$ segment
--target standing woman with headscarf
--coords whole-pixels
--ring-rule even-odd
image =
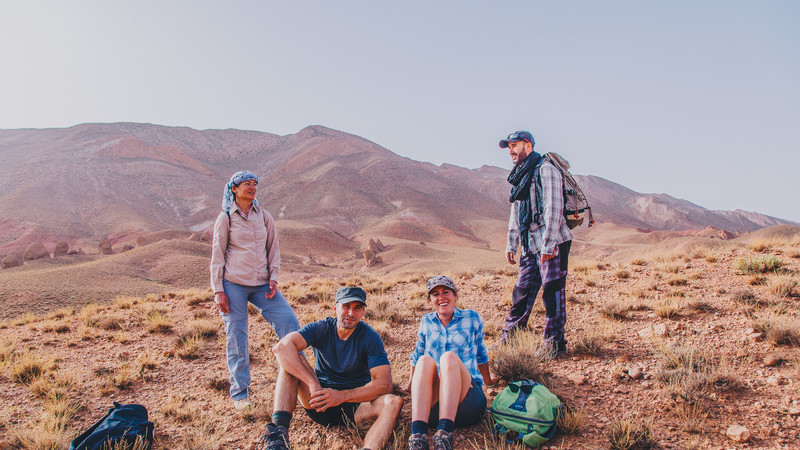
[[[230,395],[237,411],[250,406],[249,394],[250,372],[248,338],[248,302],[253,304],[273,327],[279,339],[299,328],[298,320],[291,307],[276,287],[280,269],[280,253],[274,220],[266,209],[259,207],[256,197],[258,177],[249,171],[241,171],[234,174],[225,187],[221,212],[216,221],[214,228],[210,269],[212,289],[215,293],[215,304],[224,321],[227,341],[226,346],[227,363],[230,376]]]

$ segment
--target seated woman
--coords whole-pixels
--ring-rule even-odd
[[[412,409],[412,433],[409,439],[409,449],[428,449],[428,423],[438,422],[437,431],[433,437],[434,449],[452,449],[454,426],[469,426],[478,422],[486,407],[486,398],[482,389],[482,384],[492,385],[498,381],[489,374],[488,355],[484,342],[483,321],[477,312],[468,309],[462,310],[455,308],[457,293],[454,283],[448,276],[438,275],[427,281],[428,298],[433,311],[423,316],[421,320],[416,347],[410,358],[412,367],[410,381],[404,388],[411,391]]]

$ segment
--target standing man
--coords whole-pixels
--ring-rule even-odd
[[[272,422],[266,425],[266,449],[285,450],[289,448],[288,428],[298,398],[311,420],[324,426],[337,426],[375,419],[364,439],[363,448],[375,450],[382,448],[392,433],[403,403],[402,398],[391,394],[393,388],[390,365],[382,340],[375,330],[361,321],[366,309],[366,293],[361,287],[344,287],[337,290],[334,307],[336,317],[307,324],[298,331],[287,334],[272,350],[281,366],[276,384]],[[302,352],[309,346],[313,348],[316,359],[315,368],[311,368]]]
[[[563,180],[560,171],[548,160],[533,150],[535,140],[529,131],[516,131],[498,143],[501,148],[507,148],[515,166],[507,179],[512,186],[509,200],[512,204],[509,221],[506,259],[509,264],[516,264],[514,256],[521,245],[519,274],[512,293],[512,305],[501,334],[501,340],[505,343],[516,330],[526,326],[539,289],[543,287],[543,300],[546,312],[544,335],[545,350],[554,356],[565,355],[567,342],[564,336],[566,317],[565,286],[572,235],[564,216]]]

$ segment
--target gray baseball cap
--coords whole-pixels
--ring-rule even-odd
[[[335,298],[335,303],[344,304],[352,302],[359,302],[366,306],[366,292],[360,287],[341,287],[337,292]]]
[[[427,281],[427,293],[429,294],[434,288],[438,286],[442,286],[446,287],[450,289],[454,292],[457,292],[457,290],[452,279],[446,276],[442,275],[438,275],[431,278]]]

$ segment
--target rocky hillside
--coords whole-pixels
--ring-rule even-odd
[[[498,240],[485,230],[502,229],[507,218],[507,171],[493,166],[472,170],[448,164],[438,166],[401,157],[375,143],[353,135],[316,125],[287,136],[243,130],[206,130],[132,123],[84,124],[64,129],[41,129],[0,130],[0,256],[38,241],[52,248],[58,240],[97,240],[108,237],[113,243],[163,229],[208,229],[218,213],[222,189],[231,173],[245,168],[256,172],[262,180],[259,198],[278,219],[320,228],[346,239],[368,234],[412,241],[433,241],[484,247]],[[742,232],[787,221],[743,211],[714,211],[662,194],[640,194],[596,176],[578,177],[586,189],[598,220],[629,227],[657,230],[690,230],[710,226],[735,232]]]

